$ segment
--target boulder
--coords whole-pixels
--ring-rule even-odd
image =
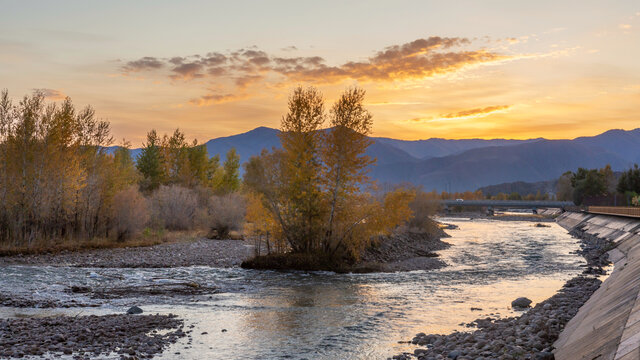
[[[517,309],[524,309],[529,308],[532,301],[529,299],[525,297],[520,297],[511,302],[511,304],[512,308]]]
[[[127,314],[133,315],[134,314],[139,314],[143,313],[143,310],[135,305],[127,310]]]

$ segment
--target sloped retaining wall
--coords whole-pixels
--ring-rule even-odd
[[[602,241],[602,247],[612,243],[615,247],[609,253],[609,258],[614,264],[614,270],[601,286],[582,307],[573,319],[567,325],[554,345],[556,349],[555,354],[556,359],[640,360],[640,219],[582,213],[567,212],[557,218],[557,223],[576,236]]]

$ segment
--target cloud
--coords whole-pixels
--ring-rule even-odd
[[[243,99],[247,97],[246,95],[241,95],[226,93],[228,94],[209,94],[199,97],[201,98],[193,99],[189,100],[189,104],[200,107],[206,106],[210,106],[214,104],[219,104],[239,100]]]
[[[435,117],[423,117],[413,118],[407,121],[414,123],[435,122],[455,120],[464,120],[476,118],[480,118],[488,116],[492,114],[498,113],[502,113],[507,111],[514,106],[511,105],[498,105],[494,106],[488,106],[486,107],[469,109],[456,112],[440,114],[439,116]]]
[[[450,119],[459,118],[477,117],[484,116],[500,111],[505,110],[511,107],[510,105],[499,105],[495,106],[491,106],[480,108],[476,108],[453,113],[443,114],[440,115],[440,118]]]
[[[40,92],[44,95],[45,98],[51,100],[56,101],[65,99],[67,96],[61,91],[54,89],[44,88],[40,88],[38,89],[33,89],[33,91]]]
[[[157,71],[173,80],[207,79],[212,83],[244,89],[261,81],[270,81],[280,84],[291,82],[307,82],[319,84],[330,84],[348,80],[387,82],[422,79],[455,72],[468,67],[518,58],[512,55],[506,55],[480,47],[471,48],[475,42],[482,41],[458,37],[443,37],[433,36],[412,41],[407,43],[389,46],[376,52],[365,60],[347,61],[341,64],[329,64],[322,56],[274,56],[254,46],[226,52],[210,52],[203,55],[178,56],[164,59],[149,56],[127,62],[120,70],[126,73],[148,70]],[[219,95],[205,95],[197,101],[214,102]],[[226,92],[234,92],[230,89]],[[213,96],[210,100],[207,96]]]
[[[279,49],[282,51],[288,52],[292,51],[296,51],[299,49],[295,46],[289,46]]]
[[[190,62],[188,63],[181,63],[171,69],[174,74],[170,75],[171,78],[175,80],[178,79],[188,80],[196,78],[201,78],[205,76],[200,72],[205,68],[202,64],[198,62]]]
[[[134,61],[130,61],[125,64],[122,68],[124,73],[144,71],[147,70],[154,70],[162,68],[164,65],[163,61],[154,57],[144,57]]]
[[[368,81],[389,81],[429,77],[456,71],[467,66],[503,60],[510,57],[486,49],[462,50],[462,47],[471,45],[472,41],[466,38],[436,37],[417,40],[403,44],[390,46],[376,53],[365,61],[349,61],[339,65],[328,65],[323,57],[318,56],[298,57],[279,57],[271,55],[254,47],[233,51],[226,54],[215,52],[204,55],[197,55],[160,60],[154,57],[145,57],[128,63],[121,69],[126,72],[161,68],[166,65],[171,66],[170,78],[175,79],[190,79],[208,76],[213,77],[227,76],[233,79],[241,79],[235,83],[241,87],[247,84],[246,79],[264,78],[266,73],[273,73],[292,81],[307,81],[323,83],[330,83],[348,79]]]

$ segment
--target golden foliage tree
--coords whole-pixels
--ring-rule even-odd
[[[330,110],[330,129],[321,130],[325,118],[323,96],[315,89],[297,87],[289,99],[289,112],[282,118],[281,134],[282,150],[263,151],[261,155],[250,159],[245,165],[245,187],[256,194],[261,206],[249,204],[248,221],[256,226],[274,226],[279,230],[271,232],[287,243],[289,251],[300,253],[321,252],[328,255],[356,259],[375,235],[388,234],[390,230],[407,220],[411,213],[409,205],[414,192],[400,190],[390,193],[382,200],[376,200],[367,190],[372,183],[367,176],[367,167],[376,162],[364,154],[372,141],[366,136],[371,132],[372,116],[363,106],[365,92],[357,88],[347,89]],[[268,216],[259,215],[259,211],[266,211]]]
[[[112,141],[109,123],[96,119],[94,110],[90,107],[77,111],[69,97],[59,104],[46,104],[43,94],[39,92],[26,96],[16,104],[11,101],[5,89],[0,95],[0,190],[0,240],[29,245],[34,241],[61,238],[90,238],[108,234],[112,222],[111,209],[114,194],[135,182],[131,160],[124,158],[126,154],[116,152],[116,157],[107,153],[106,148]]]

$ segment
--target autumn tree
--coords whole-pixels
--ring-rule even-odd
[[[6,90],[0,95],[0,150],[2,174],[0,188],[0,238],[28,245],[38,240],[61,238],[90,239],[94,237],[108,235],[113,219],[111,215],[114,194],[135,181],[135,172],[131,168],[131,163],[121,151],[112,156],[105,150],[112,142],[109,124],[96,118],[94,110],[89,106],[78,111],[68,97],[59,104],[47,104],[41,91],[25,97],[17,103],[12,103]]]
[[[282,118],[280,138],[283,150],[283,162],[282,167],[284,192],[286,205],[282,215],[290,245],[297,251],[309,252],[316,248],[322,236],[322,218],[324,209],[322,205],[322,195],[320,185],[321,163],[319,158],[320,144],[320,130],[325,118],[323,97],[317,89],[311,87],[307,88],[297,87],[288,100],[288,113]]]
[[[256,214],[260,206],[250,204],[248,222],[252,224],[269,224],[278,228],[274,233],[285,241],[291,251],[295,253],[322,253],[333,258],[356,259],[376,235],[384,235],[411,216],[409,204],[415,195],[410,191],[401,190],[394,191],[381,198],[374,197],[367,190],[372,183],[367,176],[367,167],[375,162],[364,154],[371,142],[367,136],[371,131],[372,117],[363,105],[364,91],[357,88],[348,89],[335,103],[329,113],[330,129],[320,130],[325,118],[324,102],[320,93],[315,89],[297,87],[289,99],[289,112],[282,118],[281,133],[282,150],[264,151],[260,156],[252,157],[245,165],[244,179],[246,188],[254,193],[254,199],[260,199],[261,206],[270,215],[261,217]]]
[[[335,227],[336,222],[353,222],[358,220],[353,217],[354,213],[349,210],[349,203],[353,201],[355,195],[362,192],[362,186],[366,186],[371,181],[366,175],[368,166],[376,162],[365,155],[366,150],[372,142],[368,137],[371,131],[372,121],[372,116],[363,106],[365,90],[354,87],[345,91],[332,107],[330,113],[330,129],[324,132],[321,155],[323,167],[322,178],[323,191],[329,196],[325,200],[328,204],[328,221],[326,226],[324,244],[327,250],[342,243],[342,238],[348,234],[337,234]]]

